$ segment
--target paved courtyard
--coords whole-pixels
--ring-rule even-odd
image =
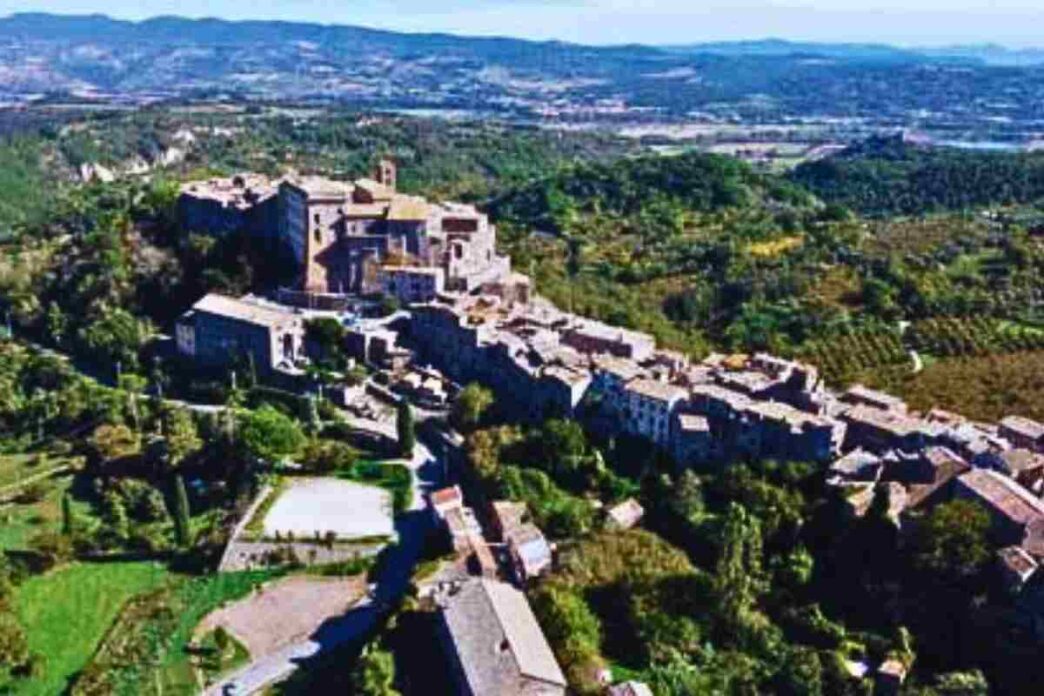
[[[393,508],[390,494],[382,489],[333,478],[294,479],[270,508],[263,522],[265,538],[292,535],[298,539],[310,539],[318,532],[321,536],[332,531],[339,540],[394,534]]]

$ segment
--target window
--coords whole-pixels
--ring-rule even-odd
[[[316,227],[314,231],[314,241],[317,243],[321,243],[322,239],[322,233],[320,228]]]

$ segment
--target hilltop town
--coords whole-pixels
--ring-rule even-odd
[[[434,202],[397,193],[395,164],[385,159],[371,178],[347,182],[291,174],[276,182],[253,174],[183,184],[177,208],[184,228],[217,236],[238,230],[294,266],[294,281],[263,296],[205,296],[177,322],[176,344],[182,358],[208,368],[249,364],[267,379],[308,390],[309,323],[322,318],[344,326],[343,348],[356,364],[369,371],[364,390],[437,412],[450,404],[465,384],[478,383],[491,390],[504,420],[538,425],[550,419],[574,420],[601,438],[636,437],[671,460],[676,472],[728,468],[732,463],[765,460],[813,462],[822,465],[824,484],[840,495],[853,519],[865,517],[883,494],[887,516],[898,529],[948,500],[970,500],[988,512],[998,565],[1012,594],[1030,587],[1044,553],[1044,425],[1014,413],[996,423],[982,423],[939,409],[916,413],[900,398],[858,385],[839,391],[828,388],[815,365],[765,354],[713,354],[700,360],[658,346],[653,336],[562,311],[537,293],[530,278],[511,269],[510,259],[497,253],[495,226],[474,206]],[[458,486],[431,492],[429,506],[467,569],[429,590],[444,618],[450,648],[470,693],[565,693],[566,682],[522,594],[497,578],[523,586],[554,570],[553,545],[526,517],[524,503],[493,501],[486,532]],[[880,694],[898,691],[911,664],[891,658],[873,665]],[[641,520],[642,508],[632,498],[607,514],[615,528],[630,528]],[[485,653],[480,644],[499,631],[512,661]],[[484,532],[508,548],[509,572],[501,571]],[[326,389],[328,398],[346,400],[345,391]]]

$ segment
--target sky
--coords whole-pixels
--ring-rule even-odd
[[[538,39],[557,39],[590,44],[644,43],[661,45],[776,37],[796,40],[877,42],[911,46],[933,46],[974,43],[996,43],[1015,47],[1044,46],[1040,30],[1044,22],[1044,0],[0,0],[0,15],[30,10],[70,14],[103,13],[115,17],[135,20],[163,14],[196,17],[215,16],[230,19],[274,19],[358,25],[404,31],[436,31],[472,35],[502,35]]]

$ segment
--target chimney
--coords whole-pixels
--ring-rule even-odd
[[[397,170],[395,162],[390,158],[385,157],[381,159],[376,169],[375,178],[377,182],[394,191],[397,185]]]

